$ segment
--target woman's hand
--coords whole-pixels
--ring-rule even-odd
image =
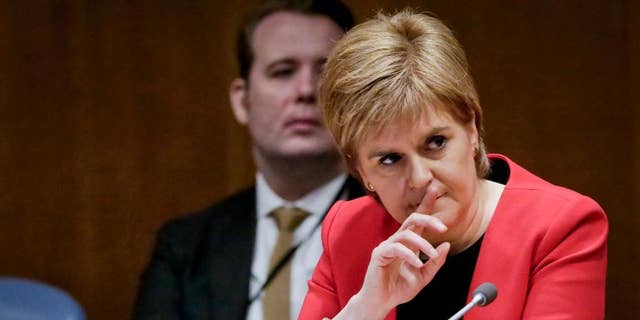
[[[422,231],[444,232],[447,228],[436,218],[419,213],[413,213],[402,225],[398,231],[381,244],[374,250],[360,294],[363,301],[367,301],[377,308],[384,310],[385,315],[393,308],[399,304],[407,302],[417,295],[433,278],[444,262],[448,253],[450,246],[447,242],[440,244],[436,249],[420,235]],[[426,254],[430,258],[425,264],[418,258],[418,250]]]
[[[381,319],[399,304],[407,302],[416,296],[433,278],[444,263],[450,247],[448,242],[442,243],[436,249],[420,235],[424,232],[444,233],[448,228],[438,219],[425,213],[431,212],[435,198],[434,194],[428,192],[415,213],[411,214],[402,224],[398,231],[377,246],[373,251],[362,288],[350,301],[343,311],[351,315],[356,314],[364,319]],[[419,258],[420,251],[426,254],[430,258],[424,264]],[[346,313],[342,312],[335,319],[341,318]],[[349,319],[356,318],[349,315]]]

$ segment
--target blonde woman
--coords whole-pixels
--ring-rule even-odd
[[[603,319],[608,225],[604,212],[596,202],[575,192],[549,183],[527,171],[504,155],[486,153],[482,135],[482,112],[464,52],[448,28],[436,18],[406,10],[392,16],[381,15],[354,28],[339,41],[328,59],[320,94],[327,123],[352,173],[357,176],[370,194],[357,200],[337,202],[323,224],[322,237],[324,250],[310,282],[300,319],[447,319],[469,300],[471,291],[483,282],[493,282],[499,290],[498,298],[489,307],[472,309],[464,319]]]

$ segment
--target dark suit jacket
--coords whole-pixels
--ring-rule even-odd
[[[167,223],[159,230],[155,247],[150,262],[143,274],[134,310],[133,319],[137,320],[158,319],[184,320],[207,319],[246,319],[256,226],[255,189],[252,187],[204,210]],[[348,178],[345,184],[349,200],[361,196],[363,192],[358,182],[352,178]]]

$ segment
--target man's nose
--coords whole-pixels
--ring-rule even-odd
[[[318,85],[319,75],[315,73],[310,68],[306,68],[301,71],[297,80],[297,86],[298,102],[308,104],[315,104],[316,100]]]

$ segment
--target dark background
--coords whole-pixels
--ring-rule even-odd
[[[126,319],[130,313],[140,273],[147,261],[156,228],[165,220],[200,208],[251,183],[254,175],[245,131],[234,122],[227,99],[227,88],[236,71],[233,49],[235,27],[246,7],[257,1],[2,1],[0,12],[0,275],[22,276],[43,280],[68,290],[83,304],[90,319]],[[466,50],[486,114],[488,150],[506,154],[540,176],[593,197],[605,208],[610,221],[607,319],[631,319],[640,312],[640,247],[635,235],[640,228],[640,119],[639,110],[640,4],[633,0],[593,1],[440,1],[408,1],[413,6],[434,13],[453,28]],[[348,0],[360,21],[382,8],[389,10],[404,7],[403,1]]]

